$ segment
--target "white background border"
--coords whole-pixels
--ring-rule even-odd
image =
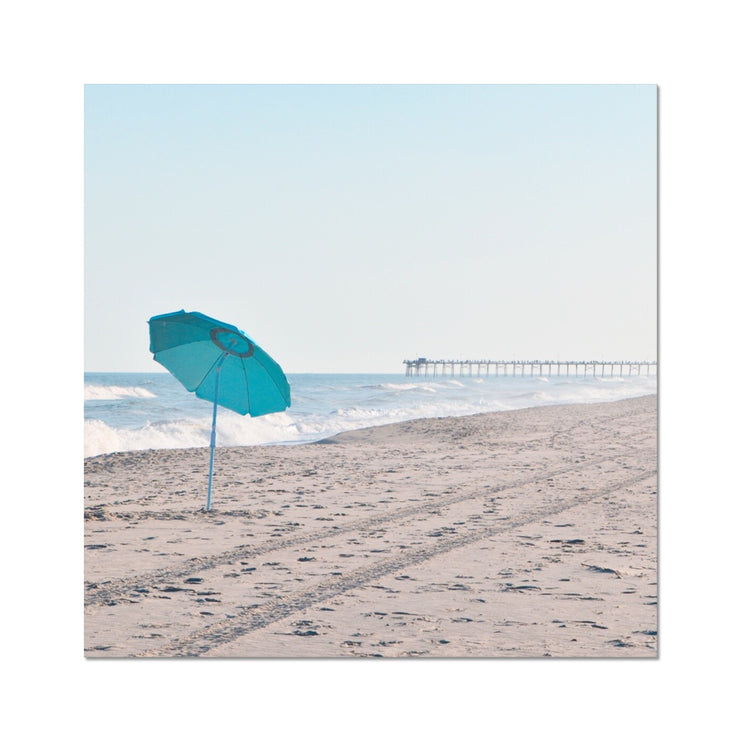
[[[398,737],[543,736],[654,737],[673,728],[718,737],[734,702],[733,682],[721,669],[736,657],[735,584],[737,505],[734,366],[737,227],[738,167],[737,47],[730,3],[706,1],[701,7],[652,2],[395,2],[137,2],[16,2],[0,11],[3,112],[0,133],[2,153],[4,351],[2,377],[5,407],[3,552],[4,674],[10,680],[5,725],[28,737],[69,731],[76,737],[217,737],[230,730],[244,736]],[[438,660],[434,661],[86,661],[82,656],[82,538],[83,152],[83,83],[201,82],[656,83],[660,86],[660,659],[655,661]]]

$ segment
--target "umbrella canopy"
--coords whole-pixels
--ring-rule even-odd
[[[217,405],[221,405],[243,415],[257,416],[282,411],[290,405],[290,387],[280,366],[249,337],[235,326],[217,320],[200,313],[180,311],[155,316],[149,319],[150,348],[155,360],[169,370],[186,388],[201,398],[213,402],[213,418],[211,436],[211,458],[207,510],[210,506]]]
[[[150,348],[155,360],[166,368],[190,391],[194,391],[196,396],[213,402],[216,398],[216,378],[219,374],[218,404],[244,415],[258,416],[283,410],[290,405],[290,387],[280,366],[248,336],[234,326],[217,320],[200,313],[180,311],[149,318]]]

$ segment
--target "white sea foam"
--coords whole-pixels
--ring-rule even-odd
[[[148,423],[137,429],[116,429],[98,419],[86,419],[84,431],[85,435],[84,444],[86,457],[117,451],[206,446],[210,441],[210,428],[206,423],[200,424],[194,421]]]
[[[89,419],[85,421],[85,457],[116,451],[175,448],[201,447],[210,445],[211,420],[205,417],[201,419],[194,418],[163,422],[146,423],[142,427],[130,429],[115,429],[101,420]],[[302,436],[300,432],[284,413],[254,418],[222,413],[217,426],[217,443],[222,446],[256,445],[297,441]]]
[[[428,392],[437,393],[437,388],[433,382],[425,383],[397,383],[387,382],[378,384],[365,386],[366,389],[388,390],[392,391],[407,392],[417,390],[422,390]]]
[[[85,400],[119,400],[125,398],[156,398],[155,394],[144,388],[138,387],[108,386],[87,385],[85,388]]]

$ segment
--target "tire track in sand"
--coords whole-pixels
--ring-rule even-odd
[[[589,502],[657,475],[657,469],[652,469],[597,490],[583,494],[572,499],[524,513],[504,523],[482,528],[474,532],[450,537],[432,545],[424,546],[337,577],[326,580],[310,588],[287,597],[279,597],[265,604],[251,608],[241,615],[214,623],[183,638],[174,639],[166,646],[141,653],[135,657],[197,657],[205,655],[214,648],[231,642],[247,634],[347,592],[363,586],[384,576],[485,538],[491,537],[554,515]],[[475,498],[471,495],[457,499]],[[518,485],[530,485],[530,481]],[[440,502],[435,502],[437,509]]]
[[[312,544],[337,536],[399,522],[408,518],[436,511],[450,505],[511,490],[545,481],[550,478],[589,468],[603,463],[626,458],[629,454],[629,450],[620,453],[547,470],[511,483],[487,487],[476,491],[450,495],[442,494],[427,502],[400,507],[386,513],[374,515],[343,525],[334,525],[330,528],[316,532],[279,538],[275,541],[256,546],[244,545],[210,556],[188,559],[180,565],[163,568],[139,575],[107,581],[103,584],[92,582],[85,582],[86,592],[84,606],[104,605],[127,596],[133,591],[139,589],[152,589],[161,584],[190,577],[196,573],[223,565],[237,559],[247,559],[288,548]],[[142,594],[139,590],[136,595],[141,598]]]

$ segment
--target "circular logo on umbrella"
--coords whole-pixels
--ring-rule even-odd
[[[244,336],[231,330],[223,328],[213,328],[210,333],[210,337],[214,344],[227,353],[239,357],[244,358],[252,356],[254,352],[254,345]]]

